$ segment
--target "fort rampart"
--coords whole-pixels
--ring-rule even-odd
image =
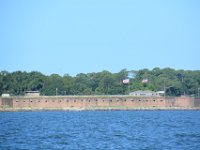
[[[181,109],[188,109],[199,108],[200,106],[200,99],[191,97],[166,97],[168,98],[160,97],[144,97],[122,96],[45,96],[31,97],[27,97],[23,96],[25,97],[16,97],[4,98],[0,98],[0,106],[1,110],[7,110],[5,109],[16,110],[26,110],[49,109],[64,109],[68,110],[75,109],[79,110],[90,109],[144,109],[174,109],[172,108]]]

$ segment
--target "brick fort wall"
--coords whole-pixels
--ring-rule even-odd
[[[157,107],[162,108],[166,107],[191,108],[200,106],[200,99],[197,99],[189,97],[171,97],[167,98],[161,97],[142,97],[120,96],[101,96],[103,97],[97,96],[45,96],[41,96],[37,97],[20,97],[4,98],[0,98],[0,106],[3,107],[19,108],[24,109],[22,108],[42,109],[46,109],[50,108],[54,109],[71,108],[84,108],[88,109],[96,107],[106,107],[104,108],[111,107],[126,107],[130,108],[137,107],[148,107],[146,108]]]

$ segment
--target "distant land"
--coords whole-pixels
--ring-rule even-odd
[[[199,96],[200,88],[200,70],[177,70],[170,68],[164,68],[162,69],[157,67],[151,70],[147,69],[135,70],[131,70],[129,71],[125,69],[122,70],[117,73],[112,73],[108,71],[103,71],[95,73],[80,73],[73,77],[67,74],[60,76],[59,74],[45,75],[39,72],[35,71],[30,72],[20,71],[11,72],[5,71],[0,71],[0,94],[7,93],[14,96],[17,95],[24,95],[26,91],[39,91],[41,95],[45,95],[49,96],[56,95],[126,95],[133,91],[139,91],[137,90],[148,91],[165,91],[167,96],[179,96],[183,95],[194,96]]]

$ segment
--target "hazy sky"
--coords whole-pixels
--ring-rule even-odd
[[[200,0],[101,0],[6,0],[0,0],[0,70],[14,71],[18,70],[27,71],[37,70],[45,74],[57,73],[61,75],[66,73],[73,75],[80,73],[98,72],[103,70],[107,70],[113,72],[117,72],[125,68],[128,70],[136,70],[146,68],[151,69],[155,67],[171,67],[176,69],[199,70],[200,66]]]

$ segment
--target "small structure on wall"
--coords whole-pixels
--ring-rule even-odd
[[[159,94],[153,91],[143,91],[139,90],[141,91],[136,91],[129,93],[129,95],[134,96],[148,97],[161,96]]]
[[[11,95],[7,93],[4,93],[0,96],[3,98],[9,98],[10,96]]]
[[[26,91],[25,94],[25,96],[34,97],[40,96],[40,92],[38,91]]]
[[[157,91],[156,93],[161,96],[164,96],[165,95],[165,91]]]

